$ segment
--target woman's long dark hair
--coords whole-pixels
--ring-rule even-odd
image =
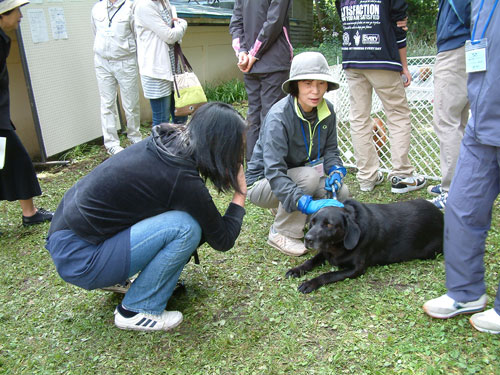
[[[219,192],[225,192],[231,189],[241,192],[237,181],[237,177],[240,166],[243,162],[244,152],[244,140],[245,122],[240,114],[230,105],[218,102],[209,102],[196,110],[187,126],[187,133],[189,140],[189,148],[202,178],[210,180]]]

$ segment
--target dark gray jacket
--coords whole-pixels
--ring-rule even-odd
[[[305,193],[287,176],[287,170],[306,165],[309,161],[302,130],[303,125],[308,147],[312,143],[310,155],[311,160],[316,159],[318,154],[318,131],[320,136],[320,157],[324,157],[324,170],[326,174],[333,165],[343,166],[338,147],[336,125],[336,117],[333,106],[329,101],[323,100],[317,108],[318,112],[318,122],[313,126],[302,116],[296,100],[293,96],[288,95],[273,106],[266,117],[253,153],[252,158],[247,167],[246,175],[247,185],[250,186],[260,179],[265,178],[269,181],[273,192],[288,212],[297,211],[297,202]]]
[[[236,0],[229,28],[233,41],[233,47],[237,55],[241,51],[247,52],[259,59],[254,64],[249,73],[266,73],[286,70],[290,69],[291,61],[293,57],[293,49],[289,37],[289,23],[288,12],[291,0]]]

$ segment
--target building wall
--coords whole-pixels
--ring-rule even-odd
[[[292,7],[290,15],[291,40],[293,45],[311,45],[313,42],[313,4],[312,0],[293,0]]]
[[[236,59],[231,44],[231,39],[227,26],[188,26],[187,32],[182,41],[182,49],[202,84],[207,82],[214,83],[226,81],[236,77],[242,79],[242,75],[236,65]],[[15,34],[10,34],[12,41],[11,52],[7,62],[10,79],[11,111],[12,122],[16,125],[18,135],[32,157],[36,158],[40,156],[40,151],[33,121],[24,74],[22,68],[18,44]],[[151,108],[148,100],[143,97],[141,88],[141,121],[146,122],[151,122]],[[93,92],[88,95],[99,95],[97,91]],[[122,120],[126,119],[122,110]]]
[[[34,125],[32,113],[28,96],[28,91],[26,85],[26,81],[24,77],[16,34],[11,32],[7,34],[12,39],[10,53],[7,62],[7,67],[9,75],[10,108],[12,121],[14,124],[18,135],[31,156],[35,156],[40,155],[40,151]]]

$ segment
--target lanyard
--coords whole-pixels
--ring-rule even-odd
[[[458,12],[453,1],[454,0],[448,0],[449,5],[451,6],[455,14],[459,20],[462,24],[463,25],[465,25],[465,23],[462,18],[460,14]]]
[[[122,2],[122,3],[110,18],[109,15],[109,7],[108,10],[108,15],[109,23],[109,27],[111,27],[112,21],[115,16],[121,8],[125,3],[126,0]]]
[[[480,6],[473,29],[471,37],[471,44],[477,44],[481,41],[475,39],[475,34],[477,26],[479,19],[480,13],[482,9],[484,4],[484,0],[482,0]],[[488,27],[495,9],[497,5],[498,1],[499,0],[495,0],[495,2],[487,20],[487,21],[481,35],[481,39],[483,39],[487,28]]]
[[[311,162],[310,155],[312,148],[312,135],[310,130],[310,133],[311,137],[310,149],[307,143],[307,140],[305,132],[303,120],[299,118],[301,124],[301,128],[303,136],[305,146],[309,162]],[[320,132],[321,128],[322,127],[318,126],[318,153],[316,161],[320,159]]]

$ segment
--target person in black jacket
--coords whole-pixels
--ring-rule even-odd
[[[343,64],[350,93],[350,116],[351,134],[358,172],[356,176],[362,191],[372,191],[384,178],[379,170],[379,160],[373,140],[373,120],[371,119],[372,93],[374,89],[383,105],[388,124],[391,152],[392,170],[389,174],[392,193],[404,193],[423,188],[426,182],[426,178],[414,174],[414,168],[411,164],[408,155],[410,147],[411,128],[410,113],[404,88],[411,84],[411,76],[407,68],[406,45],[406,31],[407,5],[404,0],[344,0],[335,2],[344,28],[342,50]]]
[[[246,141],[246,160],[250,161],[253,150],[259,136],[260,128],[269,109],[279,100],[285,96],[281,89],[281,84],[288,79],[293,52],[289,37],[289,23],[288,12],[291,2],[290,0],[236,0],[235,2],[229,30],[233,39],[232,44],[238,58],[238,67],[244,74],[245,86],[248,97],[248,105]]]
[[[230,105],[214,102],[200,107],[193,115],[187,126],[164,124],[153,127],[152,136],[127,148],[97,167],[67,191],[57,209],[49,231],[46,245],[61,277],[68,282],[89,290],[115,285],[140,272],[126,293],[122,302],[115,311],[115,324],[118,328],[148,331],[172,329],[182,322],[182,313],[174,311],[164,311],[184,266],[198,246],[205,242],[218,251],[226,251],[232,248],[239,234],[245,210],[246,183],[242,165],[244,154],[244,120]],[[208,178],[218,191],[236,190],[224,216],[219,213],[205,184]]]
[[[52,220],[53,213],[41,208],[37,209],[33,202],[33,198],[42,194],[33,165],[29,156],[16,133],[10,115],[9,80],[6,61],[9,54],[11,41],[6,32],[16,30],[22,18],[20,7],[28,3],[28,0],[3,0],[0,4],[0,137],[5,143],[5,159],[3,169],[0,165],[0,200],[19,201],[22,211],[22,224],[26,226]]]

